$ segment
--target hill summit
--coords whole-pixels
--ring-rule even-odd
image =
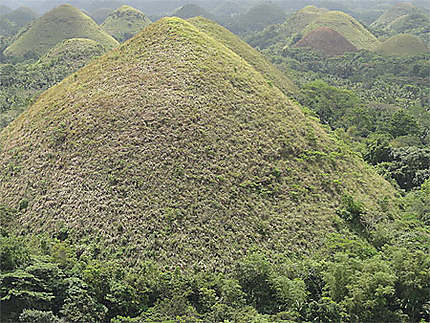
[[[379,45],[378,39],[366,29],[355,19],[346,13],[339,11],[330,11],[321,15],[320,15],[302,30],[302,34],[306,35],[308,33],[321,27],[327,27],[337,32],[343,36],[358,49],[364,49],[371,50],[375,48]]]
[[[100,28],[91,18],[87,16],[78,9],[68,5],[61,5],[55,8],[36,20],[17,36],[17,39],[3,52],[8,56],[23,56],[30,53],[39,56],[43,55],[50,49],[63,40],[73,38],[86,38],[96,40],[103,46],[108,49],[117,46],[118,42]]]
[[[43,94],[33,105],[0,134],[0,204],[20,209],[20,214],[9,221],[23,232],[68,230],[69,237],[99,239],[105,244],[104,253],[118,252],[129,259],[156,259],[158,263],[186,268],[221,270],[254,246],[272,253],[292,251],[313,253],[319,251],[328,232],[335,230],[340,220],[335,213],[346,193],[361,202],[368,210],[361,220],[369,225],[385,217],[394,189],[355,155],[327,134],[315,119],[308,118],[297,105],[287,98],[274,83],[255,69],[237,50],[241,46],[222,42],[224,32],[198,20],[190,22],[177,18],[165,18],[148,26],[144,31],[114,50],[97,59]]]
[[[136,34],[140,31],[145,27],[151,23],[151,20],[141,11],[126,5],[124,5],[119,8],[107,16],[107,17],[101,26],[105,31],[111,35],[120,42],[122,42],[130,38]]]
[[[314,30],[306,35],[299,41],[293,46],[298,47],[309,47],[315,49],[324,53],[330,56],[341,55],[347,52],[357,51],[357,48],[353,45],[344,37],[339,33],[329,28],[325,27],[321,27]]]

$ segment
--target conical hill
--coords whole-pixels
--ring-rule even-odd
[[[86,38],[96,40],[103,46],[108,49],[118,46],[118,42],[105,32],[89,17],[84,14],[80,10],[69,5],[61,5],[55,8],[33,22],[25,31],[21,32],[17,39],[4,51],[5,55],[12,56],[23,56],[30,53],[40,56],[44,54],[50,49],[63,40],[73,38]]]
[[[321,27],[327,27],[339,33],[357,48],[371,50],[375,49],[380,43],[377,38],[355,19],[349,15],[340,11],[330,11],[323,14],[316,18],[313,22],[306,26],[302,32],[303,36],[314,30]]]
[[[329,136],[316,120],[309,118],[278,89],[259,73],[243,58],[222,43],[191,24],[178,18],[165,18],[150,25],[141,33],[118,48],[97,59],[43,94],[33,105],[0,134],[0,204],[21,209],[19,215],[9,221],[23,232],[39,232],[52,233],[66,229],[72,237],[105,242],[105,253],[116,251],[131,259],[142,258],[185,268],[215,268],[219,271],[253,247],[272,252],[317,252],[329,232],[334,231],[341,221],[335,211],[346,194],[363,203],[367,211],[360,220],[369,225],[384,217],[394,190],[361,160]]]
[[[358,49],[353,45],[344,37],[339,33],[329,28],[325,27],[321,27],[314,30],[306,35],[299,41],[293,46],[298,47],[308,47],[319,51],[325,54],[330,56],[341,55],[347,52],[352,52]]]
[[[141,11],[126,5],[124,5],[119,8],[110,14],[105,20],[101,26],[105,31],[111,35],[120,42],[122,42],[130,38],[136,34],[140,31],[145,27],[151,23],[151,20]]]
[[[383,42],[376,50],[376,52],[382,55],[387,56],[410,56],[422,54],[430,52],[429,50],[424,42],[418,37],[413,35],[405,34],[400,34],[392,37]]]

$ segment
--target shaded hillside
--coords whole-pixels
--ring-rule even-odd
[[[3,179],[0,183],[0,204],[20,208],[20,215],[10,219],[20,232],[57,232],[62,228],[76,238],[100,239],[105,243],[104,254],[117,251],[130,259],[156,259],[158,263],[187,268],[207,268],[221,270],[254,246],[271,253],[296,251],[300,254],[320,252],[328,232],[336,231],[336,223],[344,221],[335,213],[347,194],[364,205],[367,211],[360,218],[362,225],[371,227],[386,216],[395,190],[359,158],[328,135],[315,119],[309,118],[276,87],[255,70],[246,60],[212,37],[187,22],[177,18],[166,18],[152,24],[136,37],[87,66],[43,94],[32,106],[1,133],[0,169]]]
[[[326,9],[318,8],[314,6],[306,6],[306,7],[297,11],[288,17],[284,23],[276,25],[276,24],[269,26],[260,32],[247,38],[247,42],[254,47],[258,47],[262,49],[273,47],[280,49],[297,41],[303,37],[302,30],[320,16],[329,11]]]
[[[0,16],[0,35],[7,36],[12,36],[18,33],[21,28],[27,25],[32,21],[37,18],[37,14],[29,8],[25,7],[21,7],[17,9],[12,11],[11,11],[4,15]]]
[[[100,56],[107,50],[97,42],[89,39],[68,39],[58,44],[36,62],[27,64],[24,63],[15,65],[5,64],[0,64],[0,128],[4,128],[31,104],[32,100],[38,96],[43,91],[54,85],[69,75],[85,65],[95,57]]]
[[[400,34],[392,37],[383,42],[380,46],[377,47],[376,52],[382,55],[389,56],[410,56],[422,54],[430,52],[429,50],[423,41],[419,37],[411,35],[405,34]]]
[[[106,50],[101,44],[94,40],[83,38],[71,38],[63,41],[50,50],[43,56],[40,59],[37,64],[41,65],[46,69],[50,70],[50,74],[57,78],[50,80],[56,83],[62,80],[69,74],[86,65],[93,58],[103,55]]]
[[[75,38],[86,38],[95,40],[108,49],[117,46],[118,42],[105,32],[89,17],[84,14],[79,10],[69,5],[61,5],[36,20],[28,27],[18,35],[17,39],[4,51],[5,55],[12,56],[22,56],[30,54],[39,56],[43,54],[60,42],[66,39]]]
[[[247,33],[253,31],[258,31],[262,30],[267,26],[274,24],[282,23],[286,17],[286,13],[280,7],[275,4],[271,2],[263,2],[251,8],[247,11],[237,16],[232,18],[230,23],[228,25],[229,29],[236,33]]]
[[[390,24],[396,19],[409,14],[415,11],[416,7],[411,4],[413,3],[405,2],[400,2],[393,6],[387,10],[375,21],[371,24],[371,28],[384,28],[388,26]]]
[[[337,32],[329,28],[325,27],[321,27],[314,30],[306,35],[299,41],[293,46],[298,47],[308,47],[322,52],[330,56],[341,55],[347,52],[352,52],[358,49],[347,40],[347,39]]]
[[[358,49],[363,49],[372,50],[380,43],[374,35],[373,35],[366,29],[355,19],[349,15],[339,11],[331,11],[321,15],[310,24],[303,29],[302,34],[306,34],[320,27],[326,27],[338,32],[350,42]]]
[[[215,20],[215,17],[210,13],[196,4],[187,4],[183,6],[182,6],[174,11],[171,15],[171,16],[180,18],[185,19],[187,19],[200,16],[203,17],[213,20]]]
[[[419,37],[428,44],[430,44],[430,16],[429,12],[414,6],[410,3],[399,3],[388,10],[375,21],[370,27],[377,35],[385,37],[403,33],[406,34],[411,34]]]
[[[110,8],[99,8],[95,10],[90,12],[90,16],[98,25],[102,24],[105,20],[114,10]]]
[[[151,23],[151,20],[141,11],[136,9],[129,6],[124,5],[119,8],[110,14],[106,19],[101,26],[105,31],[111,35],[120,42],[122,42],[132,37],[139,32],[145,27]]]

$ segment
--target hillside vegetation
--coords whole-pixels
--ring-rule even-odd
[[[119,8],[110,14],[105,20],[101,26],[105,31],[111,35],[120,42],[122,42],[132,37],[139,32],[145,27],[151,23],[151,20],[141,11],[136,9],[129,6],[124,5]]]
[[[12,36],[18,33],[19,30],[27,25],[32,21],[37,18],[37,14],[29,8],[25,7],[21,7],[11,11],[7,11],[2,16],[0,13],[0,36]]]
[[[107,49],[117,46],[118,42],[105,32],[90,18],[77,9],[69,5],[61,5],[36,20],[18,35],[16,39],[3,53],[8,56],[40,56],[46,53],[50,49],[63,40],[73,38],[85,38],[92,39],[98,42]]]
[[[400,34],[392,37],[383,42],[382,44],[377,47],[376,52],[382,55],[389,56],[410,56],[422,54],[430,52],[429,50],[423,41],[419,37],[411,35],[405,34]]]
[[[50,50],[37,61],[28,63],[22,63],[14,65],[10,64],[0,64],[0,128],[3,128],[18,116],[21,112],[25,110],[32,101],[35,98],[43,91],[54,85],[89,62],[93,58],[102,55],[106,50],[103,46],[94,40],[78,38],[64,40]]]
[[[1,133],[1,172],[4,179],[0,184],[0,203],[20,210],[20,215],[9,220],[19,231],[48,232],[67,230],[74,239],[100,238],[105,256],[118,252],[132,264],[138,259],[153,260],[171,267],[212,269],[223,270],[253,246],[272,254],[288,250],[312,254],[320,252],[328,233],[336,231],[337,221],[344,221],[333,211],[340,207],[345,196],[352,196],[368,210],[360,220],[363,226],[370,227],[386,218],[386,212],[391,209],[395,190],[354,154],[330,137],[314,119],[309,118],[272,83],[255,70],[248,62],[223,44],[189,23],[177,18],[169,18],[148,26],[145,31],[117,49],[94,61],[42,95],[33,105]]]

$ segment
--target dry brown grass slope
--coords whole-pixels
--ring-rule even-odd
[[[20,216],[12,220],[20,232],[54,232],[65,226],[76,239],[100,240],[105,243],[104,253],[119,252],[122,257],[130,259],[153,259],[160,263],[187,268],[210,268],[220,270],[254,247],[274,253],[295,252],[299,255],[320,252],[328,232],[334,231],[341,221],[335,211],[345,193],[366,204],[367,212],[363,219],[368,223],[385,217],[394,193],[394,189],[359,158],[329,136],[316,120],[308,117],[250,64],[222,43],[188,22],[177,18],[165,18],[149,26],[140,34],[104,56],[94,61],[42,95],[36,103],[3,131],[0,136],[0,204],[21,208]]]

